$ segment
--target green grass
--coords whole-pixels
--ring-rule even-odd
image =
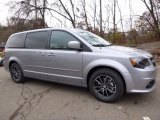
[[[0,57],[3,57],[3,53],[1,51],[0,53]]]

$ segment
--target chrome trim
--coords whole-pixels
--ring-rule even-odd
[[[50,75],[51,76],[62,77],[75,79],[79,79],[82,80],[84,78],[70,76],[61,75],[55,74],[46,73],[33,71],[27,70],[23,70],[26,72],[34,73],[39,74]]]
[[[28,65],[24,65],[27,67],[33,67],[40,68],[49,69],[56,70],[67,71],[76,72],[80,72],[80,70],[74,70],[68,69],[56,68],[46,67],[40,66]]]

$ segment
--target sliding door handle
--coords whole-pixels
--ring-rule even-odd
[[[55,54],[53,53],[49,53],[48,56],[55,56]]]

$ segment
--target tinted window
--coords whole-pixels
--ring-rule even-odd
[[[25,47],[28,48],[40,49],[44,49],[46,45],[47,32],[45,31],[39,31],[41,32],[36,32],[28,33],[26,39]]]
[[[7,42],[6,47],[9,48],[23,48],[24,46],[25,38],[26,34],[24,33],[18,33],[20,34],[16,34],[12,36],[11,36]]]
[[[59,49],[68,49],[68,42],[71,41],[77,41],[77,39],[70,34],[66,32],[62,31],[52,31],[50,44],[50,48],[54,49],[52,48]]]

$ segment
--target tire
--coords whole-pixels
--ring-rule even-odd
[[[10,72],[12,80],[17,83],[23,83],[25,80],[22,70],[18,63],[15,63],[11,64],[10,68]]]
[[[115,71],[111,69],[98,69],[98,70],[94,72],[91,76],[89,80],[89,88],[91,93],[99,100],[105,102],[114,102],[120,99],[122,96],[124,92],[124,84],[122,79],[120,75]]]

